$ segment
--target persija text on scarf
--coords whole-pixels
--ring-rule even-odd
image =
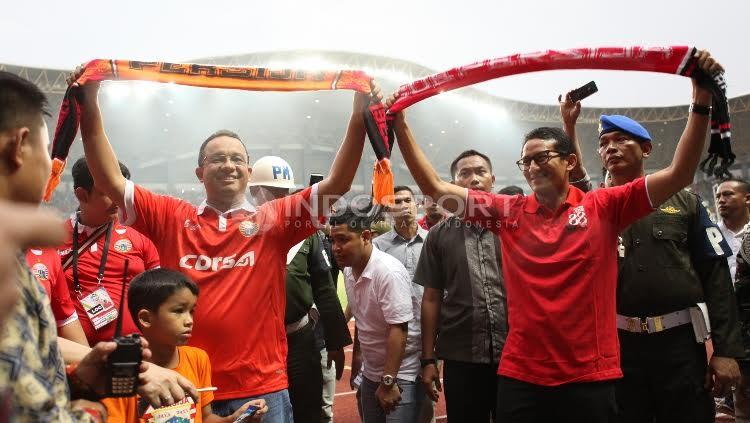
[[[532,53],[514,55],[481,61],[432,75],[401,86],[398,91],[398,98],[389,109],[389,113],[397,112],[415,103],[440,93],[496,78],[524,73],[551,70],[574,69],[599,69],[612,70],[645,71],[674,74],[695,78],[701,85],[711,89],[713,96],[713,110],[711,124],[711,139],[707,157],[700,165],[702,170],[721,179],[731,177],[728,170],[735,158],[730,146],[730,128],[729,110],[726,94],[726,85],[723,72],[713,75],[708,75],[697,66],[696,48],[684,46],[672,46],[668,47],[617,47],[581,48],[566,50],[550,50]],[[718,158],[722,162],[717,165]]]
[[[310,71],[287,69],[274,70],[260,67],[232,67],[177,63],[98,59],[87,63],[84,71],[74,84],[67,89],[62,104],[55,132],[52,150],[53,167],[45,193],[45,200],[49,200],[60,179],[68,154],[79,128],[80,111],[76,96],[79,85],[83,85],[89,81],[118,80],[143,80],[192,86],[257,91],[302,91],[347,89],[369,94],[371,77],[362,71],[354,70],[326,71]],[[365,118],[367,133],[378,160],[375,165],[373,181],[373,193],[375,200],[382,203],[392,197],[393,181],[389,163],[390,151],[385,114],[382,103],[372,103],[362,112]]]

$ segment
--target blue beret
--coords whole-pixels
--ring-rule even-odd
[[[599,133],[599,137],[607,133],[618,131],[626,133],[634,137],[640,142],[652,140],[650,135],[646,129],[640,124],[634,120],[625,116],[619,115],[602,115],[600,118]]]

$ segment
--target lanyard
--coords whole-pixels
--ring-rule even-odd
[[[79,216],[77,213],[74,227],[72,245],[72,260],[74,289],[79,296],[82,291],[78,277],[78,236]],[[105,241],[97,277],[97,282],[100,286],[103,279],[111,238],[113,224],[110,221],[107,226]]]

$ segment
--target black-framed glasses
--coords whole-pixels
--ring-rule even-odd
[[[529,170],[532,161],[538,165],[542,165],[548,162],[552,158],[565,156],[567,155],[556,151],[546,150],[529,157],[524,157],[515,162],[520,170],[523,171]]]
[[[216,154],[218,155],[206,156],[204,159],[204,165],[207,164],[213,166],[220,166],[227,162],[227,159],[234,166],[247,166],[248,164],[246,159],[241,155],[236,154],[229,156],[221,154]]]

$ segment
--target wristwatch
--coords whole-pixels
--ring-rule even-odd
[[[421,359],[420,360],[420,367],[423,368],[424,368],[430,364],[437,365],[437,360],[434,358],[423,358]]]
[[[381,378],[381,383],[386,387],[392,387],[395,382],[395,378],[391,375],[383,375]]]
[[[711,106],[707,106],[694,103],[692,103],[689,108],[689,112],[690,112],[702,115],[708,116],[711,114],[712,108]]]

